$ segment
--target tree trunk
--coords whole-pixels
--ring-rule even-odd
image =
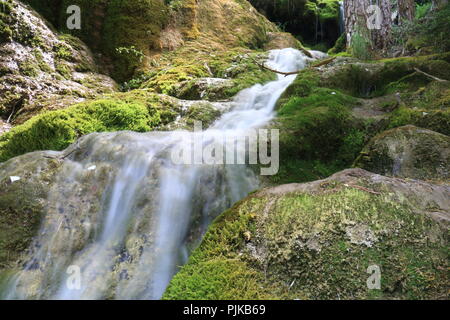
[[[448,0],[432,0],[432,9],[438,9],[442,8],[446,5],[448,4]]]
[[[385,50],[388,46],[390,42],[391,28],[392,21],[391,16],[390,0],[345,0],[344,5],[345,27],[347,39],[347,46],[352,47],[355,43],[355,39],[364,39],[371,50]]]
[[[413,0],[398,0],[399,24],[400,23],[401,25],[402,21],[411,21],[414,19],[415,15],[415,1]]]

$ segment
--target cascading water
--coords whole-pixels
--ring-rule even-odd
[[[341,1],[339,3],[339,33],[340,35],[344,33],[345,31],[345,16],[344,3],[345,2]]]
[[[204,164],[192,165],[174,164],[168,154],[178,146],[189,144],[200,136],[206,145],[223,133],[262,127],[274,117],[274,106],[279,97],[295,78],[295,74],[287,77],[279,75],[278,79],[264,85],[256,85],[239,93],[234,102],[235,107],[220,118],[208,129],[200,133],[196,132],[136,133],[126,132],[91,134],[80,139],[77,145],[72,146],[73,153],[64,161],[56,182],[49,194],[49,204],[40,232],[29,249],[28,260],[21,271],[10,279],[4,298],[11,299],[159,299],[179,266],[185,263],[190,249],[198,243],[212,219],[253,190],[258,187],[258,180],[254,172],[244,165],[214,165]],[[293,49],[271,50],[268,64],[271,68],[288,72],[303,68],[309,59],[299,51]],[[78,285],[75,276],[78,270],[81,276]],[[312,52],[318,58],[324,54]]]

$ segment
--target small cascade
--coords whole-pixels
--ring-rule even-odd
[[[342,35],[345,31],[345,16],[344,3],[345,2],[341,1],[339,3],[339,35]]]
[[[4,298],[11,299],[160,299],[171,278],[186,261],[191,250],[198,244],[211,221],[219,214],[258,187],[258,179],[255,173],[245,165],[174,164],[170,155],[175,148],[195,143],[195,139],[201,138],[204,146],[217,142],[224,133],[234,133],[266,125],[275,115],[274,108],[279,97],[295,78],[295,74],[287,77],[280,75],[277,80],[244,90],[236,96],[233,109],[227,112],[205,131],[199,132],[180,131],[139,133],[131,132],[95,133],[82,137],[72,148],[73,152],[64,162],[57,181],[49,195],[49,204],[40,231],[29,248],[28,261],[20,272],[10,279]],[[271,50],[267,64],[274,69],[287,72],[304,68],[310,59],[299,51],[293,49]],[[323,57],[322,53],[314,52],[315,57]]]

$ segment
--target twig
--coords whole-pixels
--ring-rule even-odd
[[[422,71],[415,67],[414,69],[415,71],[424,75],[436,81],[443,82],[447,82],[448,80],[441,79],[427,73]]]
[[[19,104],[23,104],[24,99],[22,96],[14,105],[11,113],[5,122],[9,124],[11,119],[15,112],[16,108]]]

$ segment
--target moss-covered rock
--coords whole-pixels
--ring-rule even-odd
[[[258,83],[265,83],[276,78],[274,73],[260,68],[254,61],[263,62],[267,57],[267,53],[243,48],[236,48],[230,51],[222,48],[211,54],[211,48],[202,46],[201,39],[166,55],[164,64],[157,66],[150,72],[128,82],[127,87],[132,88],[139,87],[152,89],[159,93],[190,99],[198,99],[204,91],[209,99],[215,100],[231,98],[240,91]],[[223,79],[215,81],[217,85],[209,86],[206,82],[207,88],[203,89],[205,80],[212,78]]]
[[[228,91],[233,89],[235,85],[233,81],[229,79],[215,78],[196,78],[198,79],[189,80],[181,82],[174,86],[172,90],[172,95],[176,97],[181,99],[194,100],[198,100],[202,99],[210,101],[216,101],[226,99],[230,97],[226,95]]]
[[[278,114],[272,125],[272,127],[280,130],[280,171],[275,175],[270,177],[270,181],[278,184],[299,181],[310,181],[326,177],[338,171],[350,166],[371,134],[371,121],[363,118],[358,118],[353,115],[353,109],[359,106],[359,100],[340,91],[321,87],[319,83],[318,70],[307,69],[299,73],[297,78],[281,97],[278,103]]]
[[[49,157],[54,155],[54,153],[42,152],[36,152],[25,156],[16,158],[4,163],[0,163],[0,228],[2,231],[0,234],[0,269],[9,269],[18,259],[21,253],[27,249],[39,226],[42,216],[45,211],[45,201],[47,193],[51,186],[52,180],[60,165],[58,161]]]
[[[135,90],[125,93],[117,93],[107,96],[103,99],[77,104],[63,110],[50,111],[34,117],[4,134],[0,138],[0,161],[4,161],[12,157],[28,152],[39,150],[62,150],[81,136],[93,132],[129,130],[141,132],[148,131],[167,124],[175,120],[182,113],[182,107],[178,100],[170,97],[155,94],[147,90]]]
[[[430,179],[446,181],[450,178],[450,137],[428,130],[409,125],[389,130],[382,133],[374,137],[362,151],[359,157],[356,161],[356,166],[360,167],[373,172],[385,175],[427,180]]]
[[[360,169],[352,169],[338,173],[327,179],[304,184],[284,185],[254,193],[217,218],[199,246],[190,257],[189,261],[173,279],[164,295],[164,299],[205,299],[209,298],[258,299],[262,297],[325,299],[446,299],[448,292],[447,260],[448,248],[448,224],[450,216],[449,186],[440,186],[418,181],[408,181],[380,176]],[[381,277],[381,290],[369,289],[367,283],[372,271],[367,271],[373,265],[380,267]]]
[[[116,90],[116,83],[106,75],[99,74],[91,52],[79,39],[68,35],[58,35],[46,24],[37,13],[15,0],[0,1],[0,8],[6,12],[0,14],[0,19],[11,31],[9,36],[0,41],[0,117],[11,120],[13,124],[20,124],[43,110],[63,108],[77,102]]]
[[[0,138],[0,162],[25,153],[40,150],[62,150],[82,136],[94,132],[109,132],[125,130],[140,132],[156,130],[193,129],[194,121],[202,121],[204,128],[208,127],[225,111],[232,107],[230,102],[187,101],[161,94],[157,94],[151,89],[137,89],[126,92],[118,92],[105,95],[100,99],[76,104],[62,110],[49,111],[33,117],[24,123],[15,127],[11,131],[9,125],[0,130],[5,132]]]
[[[198,42],[202,45],[209,45],[213,42],[215,47],[228,48],[241,47],[254,49],[262,48],[268,39],[267,32],[278,32],[276,27],[260,14],[246,1],[224,0],[179,0],[175,1],[153,0],[134,0],[130,1],[112,0],[80,0],[70,1],[60,0],[56,9],[50,10],[40,3],[32,0],[27,1],[48,17],[50,11],[57,11],[58,20],[57,27],[64,32],[71,33],[86,41],[95,51],[104,55],[102,65],[111,71],[115,79],[122,81],[128,80],[137,72],[147,72],[166,50],[172,51],[190,42]],[[82,26],[80,30],[67,30],[66,25],[67,15],[65,11],[69,5],[78,5],[81,9]]]
[[[321,84],[328,87],[343,90],[350,94],[362,97],[374,97],[397,92],[402,92],[413,91],[425,86],[434,80],[416,71],[416,68],[439,78],[450,80],[449,76],[450,72],[449,53],[417,57],[407,57],[388,59],[363,63],[353,58],[348,58],[340,57],[321,74]]]

